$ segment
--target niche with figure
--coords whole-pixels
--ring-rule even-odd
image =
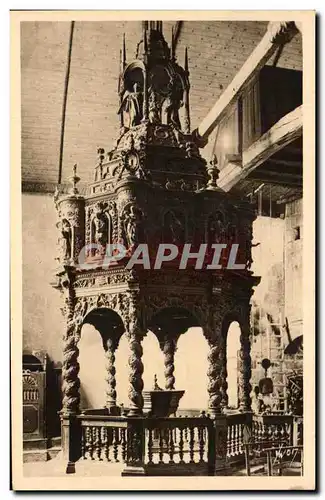
[[[177,211],[171,211],[165,212],[163,219],[163,242],[178,245],[184,245],[186,238],[186,219],[185,214],[181,211],[175,210]]]
[[[225,238],[226,240],[226,235],[225,222],[224,215],[219,211],[215,212],[217,213],[212,214],[208,217],[207,234],[207,241],[208,245],[217,244],[222,244],[226,243]]]

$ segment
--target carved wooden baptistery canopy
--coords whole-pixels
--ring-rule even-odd
[[[66,346],[65,405],[72,410],[78,403],[77,389],[71,382],[77,369],[77,345],[82,324],[90,321],[98,328],[106,342],[109,337],[116,344],[124,331],[132,338],[141,338],[149,328],[156,334],[164,350],[167,341],[176,342],[178,336],[192,326],[201,326],[208,341],[217,350],[211,351],[211,380],[220,363],[224,365],[217,343],[222,331],[222,323],[231,316],[240,321],[247,338],[249,326],[249,302],[253,287],[258,281],[250,270],[251,260],[252,226],[255,215],[249,203],[219,189],[217,185],[218,172],[215,159],[208,164],[201,156],[190,129],[189,74],[187,49],[185,53],[184,69],[177,63],[173,47],[169,48],[163,36],[161,21],[143,23],[143,36],[136,49],[135,59],[127,63],[125,41],[121,53],[121,72],[119,82],[119,104],[120,134],[112,150],[100,148],[92,182],[84,196],[79,193],[76,186],[78,179],[75,168],[69,194],[62,194],[59,188],[55,194],[58,222],[60,256],[54,285],[66,295],[64,311],[67,319]],[[195,269],[196,258],[189,259],[183,269],[179,268],[184,245],[191,244],[191,252],[198,252],[201,244],[206,244],[204,263],[212,263],[212,244],[225,244],[220,260],[221,270]],[[162,264],[161,269],[153,269],[160,243],[175,245],[179,251],[177,257]],[[113,265],[105,266],[105,249],[116,242],[127,249],[127,254]],[[147,243],[150,265],[139,262],[127,268],[136,248]],[[244,264],[244,270],[227,269],[231,244],[239,244],[235,264]],[[134,404],[141,408],[139,400],[140,387],[134,382]],[[249,340],[243,338],[243,363],[249,355]],[[137,346],[133,346],[135,359],[142,358]],[[106,309],[113,311],[117,316],[101,314]],[[219,390],[213,385],[210,391],[211,398]],[[250,366],[244,380],[249,380]],[[142,371],[138,364],[134,369]]]

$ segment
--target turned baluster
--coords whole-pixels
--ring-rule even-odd
[[[198,429],[199,439],[199,461],[202,462],[204,461],[204,448],[205,444],[204,439],[204,430],[203,428],[199,429],[201,428]]]
[[[153,433],[152,429],[148,429],[148,464],[153,464]]]
[[[122,428],[124,429],[121,429],[121,441],[122,457],[122,461],[124,462],[126,461],[127,451],[127,444],[126,433],[126,429]]]
[[[118,457],[118,453],[119,435],[119,429],[117,428],[113,428],[113,457],[115,462],[119,462]]]
[[[235,427],[232,423],[231,428],[231,437],[230,441],[231,445],[230,450],[230,455],[233,456],[235,455]]]
[[[264,428],[265,440],[267,441],[274,442],[274,433],[273,426],[270,425],[266,426],[265,424]]]
[[[234,429],[235,427],[235,434],[234,447],[235,455],[238,455],[239,438],[239,428],[238,424],[235,424]]]
[[[109,430],[107,427],[103,429],[104,431],[103,435],[104,449],[104,454],[106,461],[110,461],[109,456],[109,445],[110,447],[109,438]]]
[[[99,460],[100,462],[101,458],[101,439],[100,441],[101,428],[99,427],[94,427],[95,443],[95,455],[98,461]]]
[[[86,458],[86,438],[85,431],[86,431],[85,427],[82,427],[81,430],[81,455],[84,461]]]
[[[95,438],[94,434],[95,428],[91,427],[89,427],[89,455],[91,460],[94,460],[94,445],[95,441],[94,436]]]
[[[86,425],[85,432],[85,458],[87,458],[87,454],[89,458],[90,456],[90,452],[91,434],[91,427],[87,426]]]
[[[239,426],[239,440],[238,449],[239,453],[243,453],[243,426],[241,423]]]
[[[159,463],[164,463],[163,457],[164,453],[164,446],[163,433],[163,429],[160,429],[159,432]]]
[[[188,442],[188,428],[186,427],[184,432],[185,436],[185,441]],[[184,417],[187,418],[187,416]]]
[[[189,444],[190,448],[190,463],[194,463],[194,431],[193,427],[190,427],[190,440]]]
[[[184,447],[183,432],[183,428],[180,427],[179,430],[179,456],[180,460],[179,463],[184,463],[184,459],[183,461],[184,455]]]
[[[173,433],[173,429],[171,429],[169,434],[170,436],[168,446],[169,457],[170,457],[169,463],[174,463],[173,456],[174,458],[174,444]]]
[[[227,456],[230,456],[231,454],[231,426],[228,425],[227,428]]]

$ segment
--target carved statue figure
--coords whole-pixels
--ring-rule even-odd
[[[126,212],[124,214],[124,223],[125,231],[128,243],[130,247],[131,247],[138,243],[141,230],[142,222],[142,214],[141,210],[134,205],[130,205]]]
[[[184,241],[184,225],[180,219],[180,218],[175,215],[174,212],[169,212],[165,215],[164,224],[164,239],[169,240],[168,242],[175,244],[182,244]]]
[[[60,224],[60,230],[61,234],[60,241],[59,239],[63,259],[65,260],[71,258],[71,244],[72,236],[71,227],[69,223],[66,219],[63,219]]]
[[[105,247],[108,242],[108,227],[107,220],[104,213],[99,209],[96,212],[94,220],[93,220],[95,232],[94,233],[94,238],[95,242],[104,247]]]
[[[221,244],[226,243],[225,240],[225,232],[224,223],[221,214],[216,214],[216,216],[210,220],[209,226],[208,229],[208,240],[209,244]]]
[[[156,94],[154,90],[150,88],[149,93],[149,112],[148,117],[149,115],[149,121],[154,124],[159,123],[160,123],[160,117],[159,106]]]
[[[181,125],[179,117],[179,110],[183,105],[183,91],[181,87],[177,83],[174,79],[170,84],[170,91],[168,96],[166,100],[166,106],[165,111],[167,124],[173,126],[180,131]]]
[[[142,91],[139,91],[137,83],[134,83],[133,90],[132,92],[126,90],[126,94],[122,100],[121,105],[119,109],[118,114],[123,113],[123,111],[127,112],[129,117],[129,128],[131,128],[139,124],[140,124],[142,118],[143,96]]]

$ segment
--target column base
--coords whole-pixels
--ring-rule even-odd
[[[142,466],[135,466],[127,465],[123,470],[121,474],[121,475],[125,477],[128,476],[144,476],[146,475],[146,471],[144,467]]]
[[[215,454],[214,475],[225,475],[227,467],[226,459],[227,455],[227,419],[226,415],[220,414],[214,416],[215,442]]]

